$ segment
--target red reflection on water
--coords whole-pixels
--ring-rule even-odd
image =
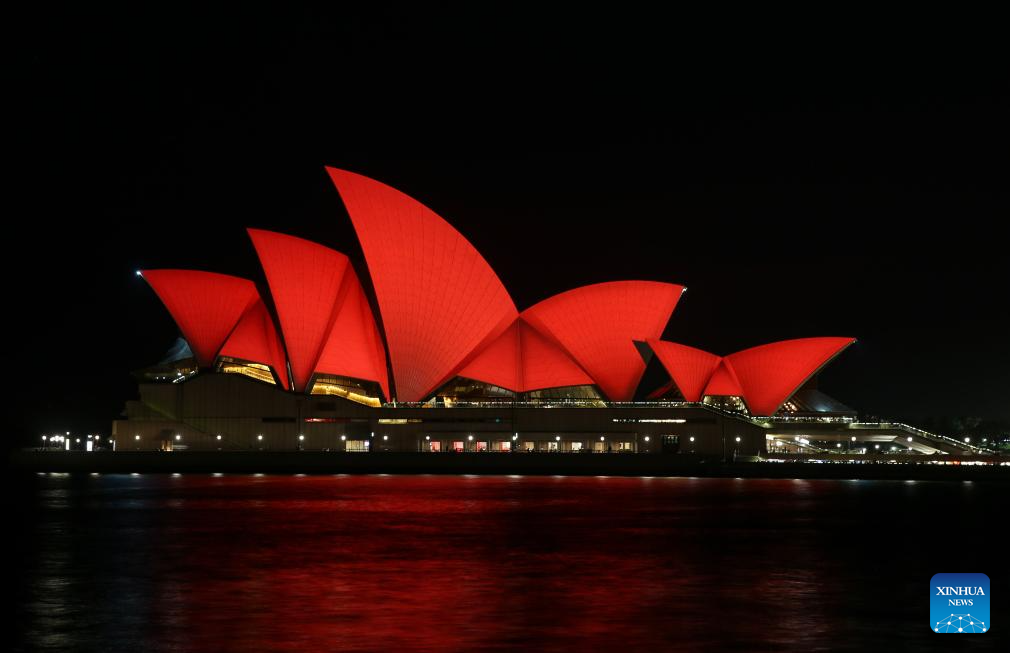
[[[321,477],[46,475],[19,480],[14,489],[25,492],[8,533],[14,559],[12,650],[266,651],[271,650],[665,650],[930,650],[941,645],[926,625],[922,589],[936,571],[935,528],[936,514],[954,514],[967,542],[992,537],[992,518],[1005,504],[1005,484],[710,479],[445,477]]]
[[[823,563],[761,527],[757,513],[748,519],[747,510],[776,510],[803,499],[791,481],[693,481],[688,479],[373,477],[184,477],[172,490],[175,509],[168,511],[154,568],[156,602],[151,607],[156,639],[174,648],[206,650],[444,650],[533,648],[543,650],[687,647],[798,643],[825,638]],[[807,542],[811,527],[798,522],[789,526]],[[763,483],[759,501],[741,486]],[[761,562],[770,556],[785,563],[770,566]],[[724,523],[728,511],[742,514]],[[782,620],[783,605],[794,615]]]

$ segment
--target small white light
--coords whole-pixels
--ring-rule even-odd
[[[965,443],[969,443],[970,442],[970,438],[967,437],[963,439]]]
[[[650,436],[646,435],[644,438],[644,439],[646,442],[650,441]]]
[[[606,440],[605,439],[605,436],[601,436],[600,439],[602,441]]]
[[[142,271],[138,269],[138,270],[135,271],[135,275],[139,277],[142,277]]]
[[[343,441],[346,441],[346,435],[341,435],[341,438],[339,438]]]
[[[736,442],[740,442],[741,440],[741,439],[738,435],[735,439]]]
[[[851,441],[855,442],[857,437],[853,436],[851,437]]]
[[[836,446],[836,448],[841,448],[841,443],[837,443]]]
[[[177,441],[181,440],[181,435],[176,433],[175,438]]]
[[[383,439],[384,441],[388,441],[388,435],[383,435]]]
[[[468,441],[473,441],[474,438],[473,435],[468,435]]]
[[[691,442],[694,442],[695,440],[695,438],[696,437],[692,436],[689,438]]]
[[[47,441],[47,436],[43,435],[42,438],[43,441]]]
[[[263,435],[257,435],[257,439],[260,441],[262,441],[263,437]]]
[[[907,436],[907,441],[910,442],[912,442],[913,439],[910,435],[908,438]]]
[[[878,444],[876,444],[874,445],[875,449],[879,449],[880,447],[880,445]]]
[[[216,436],[216,438],[219,442],[222,438],[222,437],[220,434]]]
[[[80,438],[77,438],[76,437],[75,442],[80,443]]]
[[[430,436],[425,436],[426,441],[430,441]]]
[[[555,439],[557,440],[555,441],[560,441],[561,439],[559,435],[557,435]]]
[[[305,437],[304,435],[300,434],[298,437],[299,441],[304,441]]]
[[[140,440],[140,435],[135,435],[135,440]]]

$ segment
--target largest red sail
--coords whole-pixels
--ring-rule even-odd
[[[458,371],[478,350],[501,334],[516,318],[517,312],[512,299],[488,263],[460,233],[439,216],[416,200],[391,187],[361,175],[333,168],[327,169],[343,200],[362,246],[379,305],[398,398],[403,401],[423,400]]]

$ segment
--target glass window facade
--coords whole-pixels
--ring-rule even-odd
[[[220,373],[229,373],[240,374],[259,381],[271,384],[276,385],[277,381],[271,368],[267,365],[230,357],[223,356],[218,358],[216,366],[216,371]]]

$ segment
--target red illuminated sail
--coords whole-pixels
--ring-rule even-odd
[[[270,366],[276,374],[283,389],[289,389],[286,361],[282,345],[273,322],[263,301],[258,299],[244,314],[221,349],[220,355],[241,359]]]
[[[460,371],[458,375],[497,385],[516,392],[526,392],[551,388],[579,385],[589,385],[594,382],[561,347],[537,332],[535,328],[519,318],[500,336],[486,347],[465,367]]]
[[[320,374],[330,374],[377,381],[385,397],[390,398],[384,347],[369,304],[355,272],[349,267],[344,280],[343,298],[329,336],[315,365],[315,373]]]
[[[735,372],[750,410],[752,414],[766,416],[774,414],[792,394],[829,361],[854,342],[854,338],[842,337],[814,337],[776,342],[756,347],[732,354],[725,359]]]
[[[386,338],[398,399],[405,401],[417,401],[425,398],[463,367],[486,345],[498,337],[516,318],[517,312],[510,296],[490,266],[471,244],[448,223],[418,201],[391,187],[361,175],[332,168],[327,169],[344,202],[361,244],[375,290]]]
[[[700,401],[707,383],[721,361],[721,357],[702,350],[672,342],[652,339],[647,342],[685,399],[692,402]]]
[[[316,243],[295,237],[268,231],[248,229],[264,269],[278,317],[291,366],[295,391],[306,391],[314,373],[322,372],[379,382],[386,393],[385,357],[372,314],[353,269],[345,255]]]
[[[705,387],[703,394],[705,396],[735,396],[744,397],[744,392],[740,383],[731,365],[724,359],[720,359],[720,363],[716,368]]]
[[[171,314],[195,355],[198,364],[202,367],[210,367],[222,345],[243,314],[259,298],[253,282],[224,274],[189,270],[142,270],[141,275],[151,286]]]
[[[655,339],[660,337],[684,289],[681,285],[648,281],[617,281],[581,287],[551,297],[522,312],[522,318],[559,344],[593,379],[607,398],[616,401],[631,400],[645,367],[633,341]]]

